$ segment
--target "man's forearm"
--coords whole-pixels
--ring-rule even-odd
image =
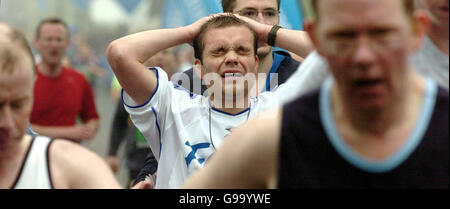
[[[72,126],[59,127],[53,126],[42,126],[31,124],[32,129],[39,134],[45,136],[52,138],[57,138],[68,139],[78,141],[80,140],[76,139],[75,138],[72,133],[72,131],[74,127]]]
[[[94,137],[97,132],[99,128],[99,119],[92,119],[83,124],[87,127],[91,130],[92,130],[93,137],[92,138]]]
[[[315,49],[314,48],[310,39],[309,38],[308,34],[304,31],[293,30],[287,29],[282,29],[278,30],[276,38],[275,43],[276,46],[286,50],[295,54],[303,58],[306,58],[310,52],[311,52]]]

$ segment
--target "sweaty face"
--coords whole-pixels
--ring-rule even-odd
[[[443,26],[447,26],[448,28],[449,20],[449,1],[447,0],[419,0],[420,6],[425,9],[426,9],[431,18],[432,22],[437,25]]]
[[[240,15],[248,17],[258,22],[269,25],[274,25],[279,24],[280,19],[279,14],[279,10],[277,0],[236,0],[235,6],[232,12]],[[258,57],[262,58],[268,55],[271,51],[272,47],[265,43],[258,48]]]
[[[68,35],[66,30],[64,26],[60,24],[51,24],[50,23],[42,25],[40,32],[40,37],[35,40],[35,47],[40,53],[43,62],[53,65],[59,64],[63,58],[66,50],[68,46]]]
[[[9,73],[0,71],[0,150],[7,148],[13,144],[19,142],[25,133],[28,119],[31,113],[33,100],[33,77],[31,67],[31,61],[26,61],[16,65],[13,73]]]
[[[237,94],[247,94],[248,86],[246,85],[238,85],[239,83],[243,83],[248,73],[255,74],[258,66],[258,59],[254,52],[254,41],[252,32],[247,28],[243,26],[233,26],[231,27],[212,29],[206,32],[204,40],[203,63],[196,59],[195,64],[201,65],[202,73],[202,79],[206,81],[211,79],[214,75],[214,82],[222,82],[222,92],[234,92]]]
[[[384,107],[394,100],[404,88],[406,83],[406,76],[408,72],[407,58],[411,54],[415,39],[413,37],[411,25],[411,20],[404,11],[402,1],[382,0],[373,1],[367,0],[329,0],[320,2],[318,10],[321,17],[315,26],[316,42],[319,53],[326,57],[336,82],[337,89],[345,99],[360,108],[370,110]]]

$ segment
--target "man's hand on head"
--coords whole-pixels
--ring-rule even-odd
[[[188,36],[187,40],[185,42],[193,46],[193,42],[196,37],[200,32],[202,26],[207,22],[213,18],[223,15],[231,15],[228,13],[220,13],[216,14],[212,14],[206,17],[204,17],[198,20],[192,24],[184,27],[187,31],[189,35]]]
[[[253,30],[257,33],[259,42],[258,45],[265,44],[268,42],[268,35],[273,25],[268,25],[260,23],[254,20],[244,16],[242,16],[235,14],[235,16],[244,21],[248,23]]]

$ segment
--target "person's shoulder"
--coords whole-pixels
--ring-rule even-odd
[[[292,57],[290,53],[285,51],[279,50],[275,51],[273,53],[281,56],[284,57],[282,62],[281,65],[286,65],[297,66],[301,64],[302,63]]]
[[[84,147],[76,143],[62,139],[53,139],[51,147],[49,149],[49,160],[51,169],[60,175],[60,176],[69,188],[79,189],[81,188],[85,189],[92,188],[120,188],[120,186],[115,179],[114,176],[104,160],[98,155]]]
[[[69,140],[63,139],[52,139],[53,141],[51,147],[51,153],[61,157],[66,157],[73,156],[73,154],[86,152],[89,153],[90,151],[78,144]]]
[[[53,139],[50,149],[50,154],[55,161],[71,167],[74,166],[76,167],[82,165],[82,166],[87,165],[83,163],[89,164],[99,160],[101,158],[93,152],[82,146],[81,145],[71,141],[63,139]]]

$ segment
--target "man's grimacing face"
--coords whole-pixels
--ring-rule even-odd
[[[221,79],[222,85],[222,92],[238,92],[236,94],[247,93],[248,87],[247,85],[237,85],[244,80],[247,73],[255,74],[258,66],[258,59],[254,52],[254,41],[252,32],[246,26],[231,26],[229,27],[212,29],[207,31],[205,35],[204,42],[203,61],[196,60],[194,65],[198,65],[202,70],[203,74],[202,79],[205,80],[205,76],[211,73]]]

